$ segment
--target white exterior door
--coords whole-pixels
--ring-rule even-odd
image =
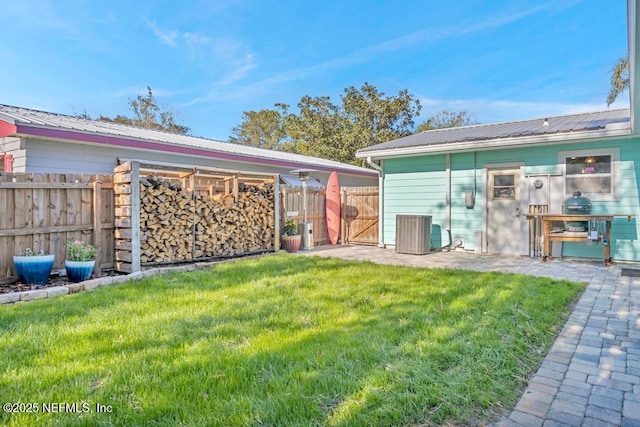
[[[507,169],[488,169],[486,187],[487,193],[487,234],[486,238],[487,252],[507,254],[520,255],[521,223],[520,200],[520,171],[517,167]]]

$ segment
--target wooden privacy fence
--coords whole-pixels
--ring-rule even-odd
[[[0,283],[12,282],[17,279],[13,264],[13,256],[29,248],[37,252],[42,250],[55,256],[54,271],[63,269],[66,256],[66,242],[70,240],[81,240],[97,247],[97,259],[95,272],[113,267],[113,245],[114,211],[113,177],[109,175],[41,174],[11,174],[1,173],[0,178],[0,278]]]
[[[308,187],[306,191],[307,195],[307,222],[312,223],[312,235],[314,245],[320,245],[329,243],[329,239],[327,231],[325,215],[325,192],[324,188],[312,187]],[[303,222],[304,213],[303,208],[303,195],[301,186],[287,185],[281,185],[281,217],[282,219],[281,230],[284,225],[284,222],[289,219],[295,220],[298,224]]]
[[[341,187],[341,230],[340,239],[341,243],[369,244],[373,245],[378,244],[378,231],[379,191],[378,187]],[[321,245],[329,243],[326,225],[325,206],[325,188],[307,187],[307,221],[312,224],[313,245]],[[299,223],[303,221],[303,195],[301,186],[283,185],[281,189],[281,228],[287,219],[293,219]]]
[[[123,272],[139,271],[145,265],[230,257],[274,250],[280,244],[276,229],[276,181],[273,176],[244,175],[213,170],[168,167],[158,170],[159,166],[132,161],[115,168],[114,180],[116,227],[115,234],[116,270]]]
[[[42,250],[55,255],[54,270],[63,270],[67,240],[80,240],[98,247],[96,273],[111,268],[123,272],[139,271],[145,265],[235,256],[274,250],[280,246],[280,227],[289,217],[301,223],[303,216],[301,187],[279,185],[277,175],[249,175],[145,164],[133,161],[117,167],[114,175],[38,174],[0,174],[0,283],[16,281],[12,257],[28,248],[38,251]],[[341,243],[377,244],[378,240],[378,187],[341,187],[342,208]],[[314,245],[329,243],[326,226],[324,189],[307,188],[307,220],[313,224]]]

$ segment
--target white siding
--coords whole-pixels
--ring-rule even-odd
[[[20,138],[12,137],[5,137],[0,139],[0,154],[11,154],[13,157],[13,168],[14,172],[24,172],[26,160],[26,150],[24,149]],[[2,167],[0,164],[0,171],[2,171]]]
[[[95,174],[111,174],[117,163],[117,159],[133,159],[152,162],[180,164],[188,167],[195,166],[233,170],[248,172],[287,174],[293,168],[281,167],[248,163],[219,160],[202,157],[182,155],[155,151],[106,146],[64,142],[36,139],[27,139],[28,158],[26,172],[33,173],[72,173]],[[378,177],[371,178],[344,174],[340,173],[340,185],[345,186],[378,186]],[[325,184],[330,172],[316,172],[312,175]]]

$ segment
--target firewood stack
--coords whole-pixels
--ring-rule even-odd
[[[228,257],[273,249],[274,239],[274,185],[270,183],[263,183],[256,185],[238,185],[237,201],[234,195],[199,196],[183,190],[179,184],[172,184],[153,175],[140,180],[141,195],[140,213],[141,263],[151,263],[188,260],[211,257]]]

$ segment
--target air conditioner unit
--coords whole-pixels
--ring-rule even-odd
[[[402,253],[423,255],[430,251],[430,236],[432,217],[419,215],[396,215],[396,241],[395,252]]]

